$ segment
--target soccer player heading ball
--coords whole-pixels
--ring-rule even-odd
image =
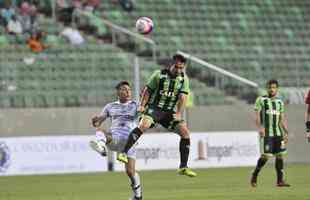
[[[185,107],[188,93],[189,93],[189,80],[184,71],[186,62],[186,58],[179,54],[173,55],[173,64],[168,69],[156,70],[149,79],[143,92],[138,110],[143,114],[138,126],[130,133],[128,140],[123,152],[127,153],[136,142],[141,135],[148,129],[153,127],[157,123],[161,124],[163,127],[180,135],[181,138],[179,143],[180,159],[180,164],[178,172],[181,175],[185,175],[191,177],[195,177],[196,173],[191,170],[187,165],[190,148],[190,133],[185,121],[181,119],[181,115]]]
[[[256,124],[261,138],[262,148],[262,153],[257,163],[257,165],[252,175],[251,180],[251,186],[256,188],[257,184],[257,178],[259,173],[262,168],[266,163],[269,157],[275,156],[275,167],[277,175],[277,187],[286,187],[291,186],[284,181],[283,162],[283,155],[286,154],[286,145],[288,141],[288,130],[287,125],[284,114],[284,104],[282,100],[277,97],[278,89],[279,85],[277,80],[271,80],[267,82],[267,89],[268,93],[266,96],[262,96],[258,97],[255,104]]]

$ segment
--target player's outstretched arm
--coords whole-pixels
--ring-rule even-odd
[[[105,121],[107,117],[103,116],[93,116],[91,120],[91,122],[92,126],[96,128],[97,127],[99,127],[102,123],[103,122]]]
[[[146,87],[145,86],[142,92],[141,97],[140,104],[137,110],[137,112],[143,113],[145,111],[145,107],[147,104],[149,100],[151,94],[148,88]]]
[[[187,94],[181,93],[179,96],[179,98],[177,104],[175,118],[177,119],[181,119],[181,115],[183,112],[185,108],[187,100]]]
[[[140,103],[140,104],[137,111],[141,113],[142,113],[145,111],[145,107],[149,101],[150,97],[154,91],[155,91],[158,86],[158,85],[160,78],[161,71],[159,70],[155,70],[157,71],[154,71],[152,75],[151,75],[147,81],[146,85],[143,89],[141,94]]]

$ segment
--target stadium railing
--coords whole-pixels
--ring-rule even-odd
[[[186,53],[181,51],[176,51],[180,54],[187,58],[191,62],[195,62],[189,64],[192,71],[188,73],[194,73],[199,74],[200,78],[202,82],[206,82],[210,85],[212,85],[219,89],[224,90],[227,95],[236,96],[246,100],[249,103],[253,103],[258,93],[259,84],[248,79],[240,76],[236,74],[223,69],[213,64],[207,62],[197,57]]]
[[[157,46],[155,42],[151,39],[134,32],[124,27],[117,25],[114,23],[106,19],[97,16],[87,11],[76,11],[79,13],[73,17],[77,17],[82,16],[89,18],[94,18],[99,22],[103,22],[98,24],[99,28],[103,26],[104,26],[109,29],[111,34],[112,34],[112,43],[117,46],[123,45],[120,43],[123,43],[129,46],[130,50],[130,51],[135,50],[136,52],[134,53],[138,54],[141,53],[137,51],[138,48],[142,48],[139,46],[141,42],[147,44],[151,46],[151,52],[153,60],[155,63],[157,60],[157,56],[156,54],[157,50]],[[123,36],[127,36],[130,38],[121,37]],[[133,50],[130,45],[133,45]],[[125,40],[126,41],[121,41],[121,40]]]

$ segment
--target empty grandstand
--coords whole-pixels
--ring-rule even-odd
[[[1,96],[0,106],[5,107],[37,107],[90,106],[99,105],[111,99],[112,91],[116,78],[133,79],[133,60],[136,55],[140,56],[141,64],[141,85],[151,72],[178,50],[186,52],[262,85],[268,78],[277,78],[281,80],[281,85],[288,87],[306,86],[310,71],[307,56],[309,52],[309,40],[306,36],[308,30],[306,20],[309,16],[305,9],[308,5],[307,1],[300,1],[293,3],[287,0],[254,2],[242,1],[235,3],[228,1],[202,1],[159,0],[150,2],[143,1],[135,3],[133,11],[127,12],[119,5],[108,1],[100,4],[94,13],[78,9],[72,13],[73,23],[84,31],[84,35],[87,39],[87,44],[79,48],[72,47],[58,36],[62,28],[60,13],[56,4],[56,10],[53,17],[52,5],[49,12],[42,12],[37,15],[38,28],[45,31],[49,34],[45,39],[52,47],[44,52],[46,59],[36,59],[23,42],[17,41],[14,36],[5,33],[4,27],[0,28],[3,33],[0,37],[1,53],[0,69],[1,73]],[[192,86],[195,104],[200,105],[230,103],[236,102],[235,98],[226,96],[238,96],[251,102],[258,92],[250,88],[240,91],[239,84],[231,80],[221,80],[219,85],[218,76],[205,68],[191,61],[187,72],[193,80]],[[137,17],[145,15],[154,19],[155,29],[150,38],[155,41],[157,48],[155,52],[158,60],[152,60],[152,46],[132,37],[127,36],[108,27],[101,19],[107,20],[130,31],[134,31],[134,23]],[[45,11],[51,4],[47,2],[40,10]],[[87,27],[96,31],[88,31]],[[35,63],[30,62],[34,57]]]

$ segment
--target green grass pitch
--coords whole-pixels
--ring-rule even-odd
[[[309,174],[310,165],[299,165],[289,165],[286,167],[287,181],[293,186],[289,188],[279,188],[275,187],[276,174],[273,166],[269,165],[264,168],[258,181],[258,187],[253,189],[249,185],[249,178],[252,168],[233,168],[211,169],[203,169],[197,170],[199,176],[195,178],[190,178],[176,175],[176,170],[158,171],[145,171],[140,173],[143,182],[144,196],[144,200],[247,200],[310,200],[310,172]],[[131,194],[129,188],[128,180],[124,173],[109,173],[76,174],[64,175],[34,176],[24,176],[0,177],[0,200],[128,200]]]

